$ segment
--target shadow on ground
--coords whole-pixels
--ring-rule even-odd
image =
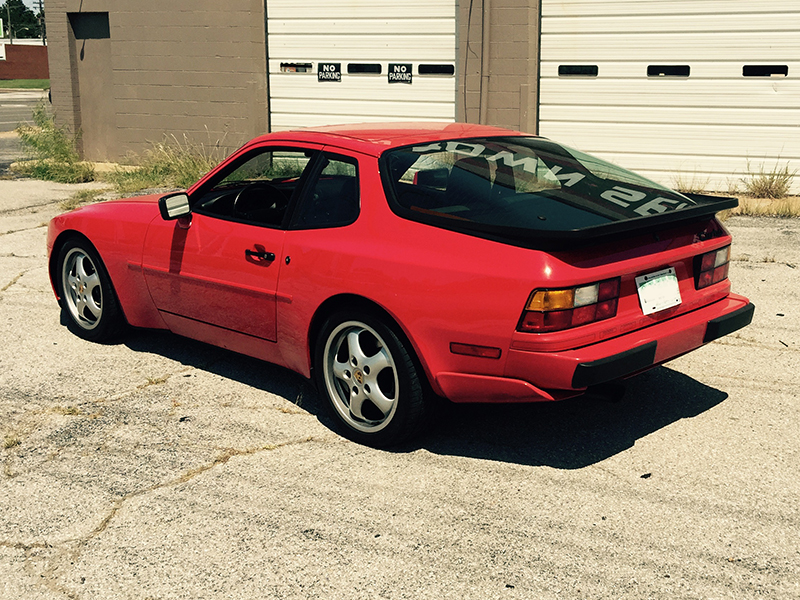
[[[637,440],[682,419],[697,416],[725,400],[728,395],[667,367],[659,367],[627,381],[625,398],[615,404],[586,396],[560,402],[514,405],[459,405],[443,402],[437,407],[429,431],[420,438],[392,451],[403,452],[424,449],[436,454],[462,456],[529,465],[540,465],[563,469],[577,469],[599,462],[633,446]],[[335,429],[335,424],[311,384],[302,376],[283,368],[164,332],[148,331],[132,331],[122,341],[134,351],[158,354],[179,362],[286,398],[314,415],[328,428]]]
[[[633,446],[637,440],[682,419],[695,417],[727,399],[727,394],[667,367],[658,367],[625,382],[626,394],[620,402],[612,403],[589,397],[581,397],[559,402],[516,405],[450,405],[443,407],[431,432],[417,445],[437,454],[457,455],[529,465],[540,465],[563,469],[578,469],[604,460]]]

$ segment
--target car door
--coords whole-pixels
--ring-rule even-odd
[[[276,311],[278,280],[284,259],[283,249],[286,223],[292,203],[300,192],[304,174],[315,155],[314,148],[260,147],[234,159],[229,166],[191,195],[192,215],[176,221],[155,220],[149,227],[143,254],[143,270],[152,299],[170,328],[186,335],[213,327],[272,341],[276,341]]]

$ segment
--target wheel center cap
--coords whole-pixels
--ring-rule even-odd
[[[354,374],[354,378],[358,384],[363,384],[364,378],[363,374],[361,370],[355,370]]]

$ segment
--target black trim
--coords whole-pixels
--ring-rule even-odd
[[[729,314],[719,317],[708,322],[706,332],[702,343],[707,343],[729,334],[750,324],[754,315],[754,304],[750,303],[748,305]]]
[[[572,381],[572,388],[583,388],[615,380],[637,372],[654,364],[657,342],[653,341],[644,345],[609,357],[586,363],[581,363],[576,367]]]

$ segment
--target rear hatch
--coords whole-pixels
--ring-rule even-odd
[[[726,276],[730,237],[713,215],[720,210],[737,206],[737,199],[678,193],[610,163],[539,137],[512,136],[441,141],[392,149],[381,155],[381,171],[390,208],[403,218],[516,246],[546,251],[558,264],[546,289],[533,290],[516,331],[540,334],[535,336],[515,335],[515,340],[550,350],[576,348],[672,318],[724,298],[731,290]]]

